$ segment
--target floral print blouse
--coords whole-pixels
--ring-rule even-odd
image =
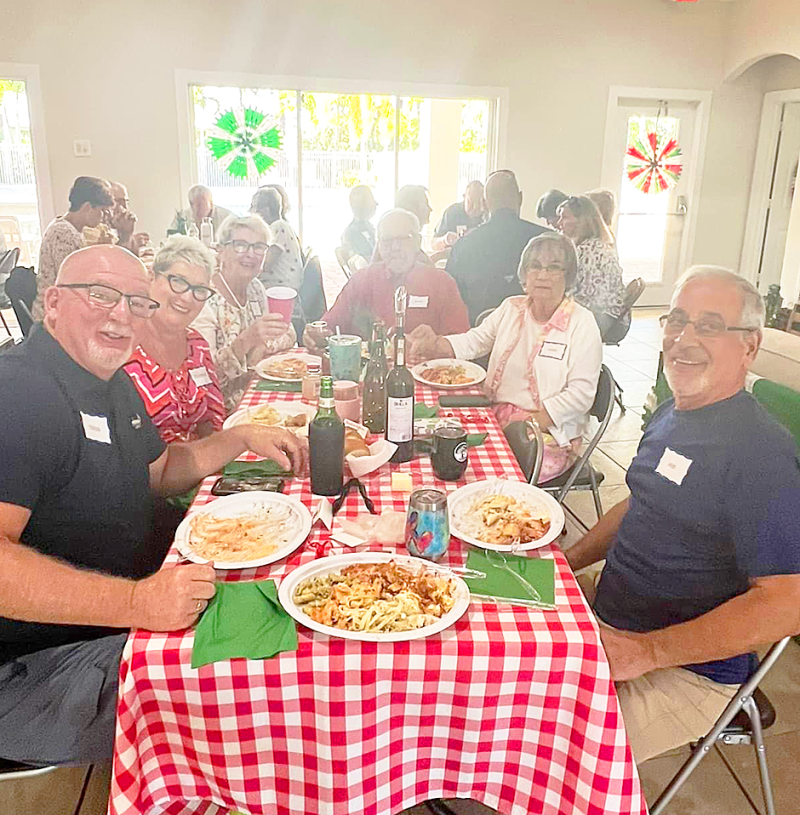
[[[219,293],[207,301],[192,325],[208,342],[228,413],[236,408],[249,383],[252,367],[266,357],[292,347],[296,341],[296,335],[291,325],[282,336],[264,343],[252,351],[244,361],[239,358],[231,346],[234,340],[251,325],[268,311],[266,291],[259,279],[253,279],[248,285],[246,291],[246,301],[242,309],[231,304]]]
[[[44,316],[43,298],[45,289],[54,284],[61,264],[68,255],[82,248],[86,245],[82,234],[70,222],[59,216],[50,223],[45,232],[40,247],[37,280],[37,292],[32,311],[34,321],[41,321]]]
[[[625,289],[622,278],[622,271],[615,246],[604,243],[598,239],[590,239],[577,244],[578,268],[574,297],[579,304],[598,314],[605,313],[618,318],[622,312]]]

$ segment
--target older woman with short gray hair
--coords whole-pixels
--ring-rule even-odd
[[[294,330],[279,314],[269,314],[266,290],[257,277],[262,269],[271,238],[270,229],[260,216],[252,215],[244,217],[231,216],[224,222],[219,233],[218,267],[210,282],[218,296],[208,301],[192,325],[208,342],[216,367],[227,410],[232,411],[240,400],[249,382],[252,368],[265,357],[292,347],[297,339]]]
[[[508,297],[479,325],[462,334],[438,337],[428,326],[422,326],[409,334],[411,358],[442,358],[475,359],[490,354],[484,389],[494,404],[494,409],[501,426],[529,418],[537,422],[545,436],[545,449],[539,483],[545,483],[565,471],[575,460],[587,425],[589,411],[594,401],[602,360],[602,341],[592,312],[576,303],[571,293],[578,271],[576,251],[572,241],[563,235],[547,232],[532,239],[523,251],[518,272],[525,295]]]
[[[208,300],[214,296],[210,281],[216,266],[215,254],[198,240],[180,235],[175,235],[168,239],[153,260],[154,277],[150,294],[160,305],[151,320],[139,321],[139,343],[125,369],[139,392],[148,414],[165,442],[191,441],[221,429],[226,413],[209,345],[201,334],[189,327]]]

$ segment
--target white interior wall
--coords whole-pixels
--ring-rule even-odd
[[[653,0],[614,0],[552,3],[541,0],[500,0],[488,5],[457,0],[360,3],[356,0],[296,0],[292,4],[252,0],[229,6],[208,0],[186,4],[141,0],[134,7],[96,2],[66,5],[60,0],[40,0],[35,4],[10,4],[4,9],[0,43],[5,61],[39,63],[56,209],[63,210],[71,180],[78,174],[97,174],[127,182],[142,226],[160,235],[182,198],[178,173],[174,68],[384,80],[389,91],[393,81],[497,86],[510,88],[505,164],[516,169],[524,192],[528,216],[538,195],[550,186],[582,191],[599,183],[608,86],[615,84],[713,88],[720,82],[728,4],[708,2],[689,7]],[[91,139],[94,156],[82,160],[71,155],[73,138]]]

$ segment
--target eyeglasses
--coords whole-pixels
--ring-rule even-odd
[[[230,245],[236,254],[246,254],[251,248],[256,255],[264,255],[267,251],[269,247],[267,243],[261,242],[252,243],[242,240],[234,240],[223,243],[226,246]]]
[[[683,332],[689,324],[693,324],[696,335],[705,338],[719,338],[727,332],[737,331],[746,332],[756,331],[757,329],[752,327],[726,326],[721,318],[710,316],[701,317],[696,320],[690,320],[682,311],[675,311],[659,316],[659,322],[663,329],[666,336],[676,336]]]
[[[131,315],[141,318],[151,318],[160,305],[157,301],[143,295],[127,294],[105,284],[79,283],[72,284],[56,284],[56,287],[75,290],[83,289],[87,290],[87,297],[91,305],[110,310],[118,304],[122,298],[126,299]]]
[[[386,246],[393,245],[403,244],[407,241],[413,240],[414,237],[411,233],[406,235],[387,237],[378,237],[378,243]]]
[[[217,293],[209,287],[197,284],[192,284],[182,276],[174,274],[168,274],[160,272],[154,274],[166,278],[171,290],[177,294],[182,294],[190,290],[195,300],[200,302],[204,302]]]
[[[532,272],[537,274],[544,273],[549,276],[554,277],[565,272],[564,266],[559,264],[553,264],[545,267],[536,261],[532,261],[527,265],[526,270],[528,273]]]

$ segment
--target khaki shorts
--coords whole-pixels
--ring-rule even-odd
[[[617,683],[616,687],[622,714],[634,758],[637,764],[660,754],[703,738],[711,729],[740,686],[719,683],[684,668],[669,668],[650,672],[633,680]],[[593,603],[603,563],[588,568],[576,577],[589,602]]]

